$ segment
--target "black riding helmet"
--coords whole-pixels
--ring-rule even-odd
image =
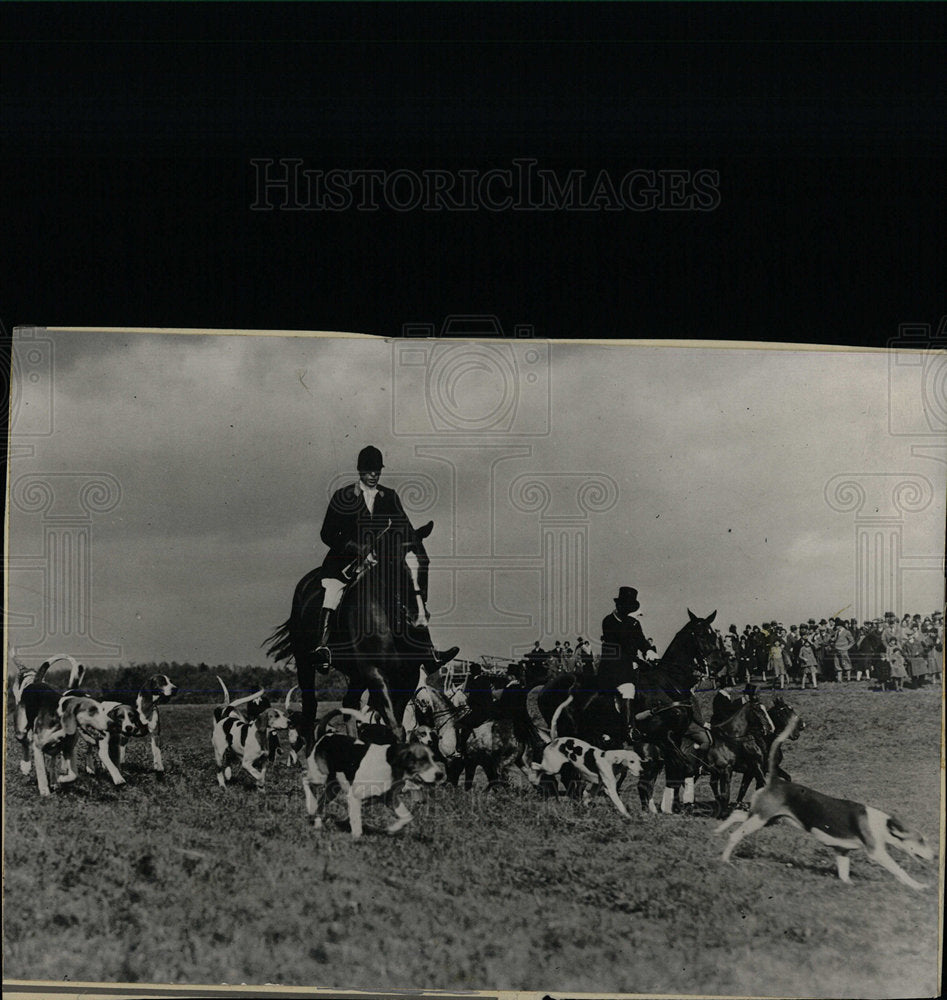
[[[379,449],[373,446],[367,446],[359,452],[357,463],[357,471],[362,472],[381,471],[383,467],[383,459],[382,454]]]

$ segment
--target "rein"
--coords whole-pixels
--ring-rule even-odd
[[[431,726],[438,734],[449,722],[456,721],[463,717],[460,710],[445,701],[440,707],[436,707],[441,700],[436,694],[432,699],[436,705],[430,709],[419,702],[415,694],[412,698],[412,704],[417,712],[423,715],[430,713],[432,719]]]

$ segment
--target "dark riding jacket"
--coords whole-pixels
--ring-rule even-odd
[[[378,485],[372,513],[370,512],[358,483],[339,488],[333,495],[326,512],[320,535],[322,542],[330,548],[322,565],[324,576],[340,579],[343,569],[359,555],[359,549],[369,541],[369,536],[376,537],[391,523],[390,534],[400,536],[403,540],[413,539],[414,531],[395,490]]]
[[[639,661],[647,651],[653,649],[645,637],[639,620],[629,615],[622,616],[612,613],[602,620],[602,652],[599,669],[599,678],[603,689],[615,689],[618,685],[635,679],[639,665]]]

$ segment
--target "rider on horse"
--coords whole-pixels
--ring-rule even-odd
[[[314,654],[321,672],[327,672],[331,664],[331,653],[328,645],[334,617],[346,589],[362,567],[368,568],[376,564],[372,543],[386,530],[410,540],[416,536],[396,491],[378,485],[384,461],[381,452],[373,445],[360,450],[357,463],[358,482],[341,488],[332,495],[319,536],[329,549],[322,566],[324,597],[320,618],[320,642]],[[428,620],[419,578],[420,564],[416,545],[408,544],[404,559],[410,577],[416,604],[413,627],[421,630],[429,643]],[[459,653],[458,646],[442,652],[430,647],[431,668],[447,663]]]
[[[602,620],[602,653],[599,668],[599,678],[603,688],[620,691],[623,684],[635,682],[639,666],[644,662],[646,653],[655,649],[645,637],[640,622],[633,614],[640,608],[637,589],[623,585],[614,600],[616,610]]]

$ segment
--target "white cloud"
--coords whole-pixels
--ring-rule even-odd
[[[358,449],[373,442],[384,451],[390,477],[411,469],[428,475],[442,492],[429,513],[439,523],[431,548],[445,560],[451,545],[480,547],[483,557],[539,556],[538,515],[514,511],[505,498],[510,481],[524,471],[603,473],[616,481],[620,490],[613,510],[588,515],[590,632],[594,639],[619,584],[639,587],[644,625],[662,646],[685,621],[687,606],[700,614],[719,607],[718,621],[794,620],[831,612],[852,593],[853,517],[829,509],[822,490],[839,471],[916,471],[931,478],[937,500],[930,510],[904,519],[904,551],[943,552],[945,464],[914,458],[905,440],[889,434],[887,358],[877,355],[692,350],[556,344],[551,349],[552,430],[547,438],[515,439],[531,452],[497,466],[498,491],[492,505],[486,476],[493,452],[475,447],[454,453],[457,468],[415,453],[416,440],[393,434],[393,396],[420,420],[428,413],[422,395],[406,399],[392,380],[392,347],[382,341],[66,334],[56,336],[55,433],[37,449],[36,459],[18,459],[13,474],[40,470],[101,471],[116,475],[124,491],[120,508],[94,521],[96,609],[136,659],[260,660],[258,643],[286,612],[296,578],[322,557],[318,537],[328,486],[340,473],[352,474]],[[486,632],[444,625],[441,640],[463,641],[466,653],[493,652],[532,640],[531,630]],[[11,553],[37,551],[42,527],[37,516],[11,513]],[[915,574],[906,591],[929,609],[941,598],[936,574]],[[539,586],[521,590],[535,604]],[[446,606],[447,596],[434,594],[431,605]],[[491,543],[491,518],[500,518]]]

